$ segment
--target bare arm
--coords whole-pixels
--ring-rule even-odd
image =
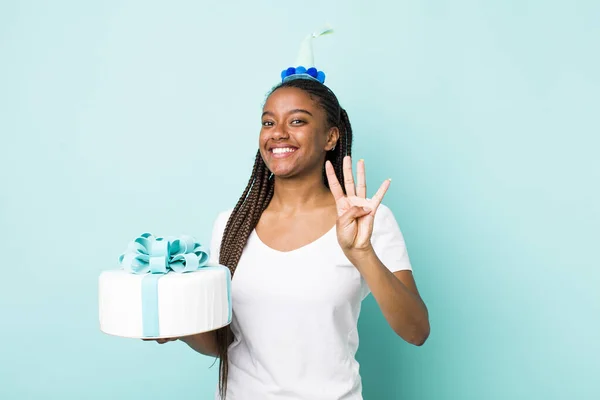
[[[326,160],[326,173],[331,192],[335,199],[338,217],[336,227],[338,242],[347,257],[359,271],[365,280],[391,328],[407,342],[419,346],[425,342],[430,331],[428,311],[416,288],[411,271],[400,271],[393,273],[388,269],[377,255],[371,242],[375,218],[375,213],[390,185],[391,180],[385,180],[371,199],[366,198],[365,161],[359,161],[357,171],[358,185],[355,185],[352,170],[351,156],[344,156],[343,169],[345,193],[342,188],[331,162]],[[396,238],[395,248],[400,252],[405,244],[400,241],[401,233],[390,215],[387,228]]]
[[[189,336],[182,337],[178,339],[185,343],[194,350],[200,353],[205,355],[217,357],[218,355],[218,350],[216,336],[216,331],[211,331],[203,333]]]
[[[353,262],[364,278],[389,325],[401,337],[409,343],[419,346],[424,344],[430,333],[430,327],[427,308],[419,294],[411,271],[400,271],[393,273],[389,271],[372,250],[367,255]]]
[[[191,348],[199,353],[209,356],[218,357],[218,349],[215,330],[203,333],[181,337],[176,338],[154,339],[143,339],[147,341],[153,340],[160,344],[162,344],[173,341],[179,340],[187,344]]]

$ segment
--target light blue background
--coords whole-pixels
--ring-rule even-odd
[[[0,398],[7,399],[210,399],[216,382],[217,366],[180,343],[162,345],[105,336],[98,329],[97,276],[102,270],[116,268],[116,259],[130,239],[146,230],[159,234],[191,233],[207,243],[215,213],[234,204],[248,179],[255,152],[262,101],[282,69],[293,63],[302,37],[329,21],[338,32],[315,42],[316,59],[349,113],[355,132],[355,159],[365,157],[371,190],[387,177],[394,179],[384,202],[394,210],[407,242],[417,282],[430,311],[432,330],[427,345],[416,349],[393,335],[371,297],[365,302],[360,322],[361,344],[359,352],[366,400],[405,399],[600,399],[600,291],[600,210],[599,103],[600,76],[599,2],[539,1],[198,1],[3,1],[0,5],[0,247],[2,274],[0,281]]]

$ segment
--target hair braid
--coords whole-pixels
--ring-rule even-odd
[[[346,155],[351,155],[352,141],[352,130],[347,113],[343,108],[340,108],[340,117],[339,121],[336,125],[340,131],[340,136],[334,150],[329,152],[325,159],[331,161],[335,171],[338,181],[343,183],[343,160]],[[329,188],[325,170],[323,170],[323,176],[324,182]],[[342,189],[345,194],[345,185],[341,184]]]
[[[267,207],[273,196],[274,190],[274,180],[271,173],[264,162],[259,151],[256,156],[251,176],[246,187],[228,219],[222,238],[220,249],[219,263],[228,267],[233,277],[249,236],[256,226],[263,212]],[[340,105],[335,95],[329,88],[317,81],[300,79],[283,83],[273,89],[270,94],[282,87],[295,87],[305,91],[322,106],[326,113],[329,127],[338,127],[340,135],[335,148],[326,154],[326,159],[332,162],[338,181],[343,182],[343,158],[347,155],[351,155],[352,139],[352,130],[347,113]],[[233,339],[233,334],[229,325],[216,331],[217,342],[220,361],[219,372],[219,391],[221,399],[225,400],[227,388],[228,364],[228,348]],[[328,186],[325,170],[323,165],[323,181]]]

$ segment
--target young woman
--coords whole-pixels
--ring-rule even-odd
[[[214,261],[229,267],[233,275],[232,285],[233,319],[231,326],[212,332],[179,338],[200,353],[219,357],[221,362],[218,398],[237,400],[296,399],[362,400],[359,367],[355,357],[358,345],[357,322],[362,301],[371,291],[392,329],[407,342],[418,346],[424,343],[429,334],[428,311],[417,290],[403,236],[390,209],[380,203],[391,181],[386,180],[372,198],[367,198],[364,161],[358,161],[355,182],[353,178],[351,155],[352,132],[348,116],[331,90],[316,79],[294,79],[282,83],[272,91],[264,105],[258,152],[249,183],[234,209],[219,214],[214,225],[211,253]]]

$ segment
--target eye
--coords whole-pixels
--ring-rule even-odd
[[[300,125],[305,123],[305,121],[299,119],[295,119],[291,121],[291,124],[294,125]]]
[[[265,120],[267,121],[263,121],[262,124],[264,127],[268,127],[273,126],[273,122],[271,121]]]

